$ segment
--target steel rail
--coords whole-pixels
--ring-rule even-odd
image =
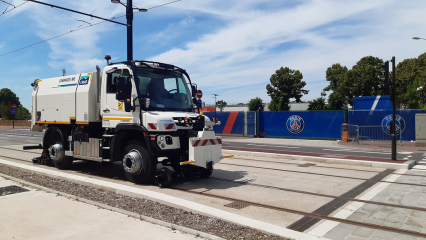
[[[334,221],[347,224],[370,228],[404,234],[425,238],[426,234],[421,233],[408,230],[406,230],[389,227],[361,222],[328,216],[306,212],[292,209],[273,206],[239,199],[221,196],[204,192],[198,192],[190,190],[178,188],[170,188],[179,191],[187,192],[189,193],[211,197],[234,202],[240,202],[249,205],[269,209],[296,214],[319,219],[326,220]]]
[[[170,189],[187,192],[193,194],[201,195],[235,202],[240,202],[249,205],[269,209],[301,215],[314,218],[328,220],[365,227],[388,231],[420,237],[426,237],[426,234],[424,234],[412,231],[377,225],[360,222],[344,219],[326,216],[327,215],[316,214],[292,209],[273,206],[239,199],[221,196],[204,192],[198,192],[190,190],[180,188],[176,187],[170,187]],[[403,208],[413,210],[426,211],[426,208],[422,208],[399,205],[357,199],[333,196],[324,194],[313,193],[297,190],[274,187],[263,185],[250,183],[218,178],[210,178],[210,179],[219,181],[230,182],[239,184],[244,185],[248,185],[265,188],[275,189],[306,194],[324,197],[339,199],[339,200],[354,201],[398,208]],[[0,157],[3,157],[20,161],[24,161],[23,159],[13,158],[15,157],[1,156]]]
[[[426,187],[426,185],[411,183],[396,182],[382,181],[361,178],[342,176],[328,174],[316,173],[300,171],[271,168],[262,167],[246,165],[227,163],[222,163],[220,164],[227,165],[231,165],[245,167],[261,169],[279,171],[297,173],[307,174],[323,176],[330,177],[343,178],[355,180],[367,181],[379,183],[386,183],[397,184],[406,185],[417,186]],[[399,174],[397,175],[402,175],[400,174]]]

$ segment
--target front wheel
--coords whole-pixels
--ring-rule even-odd
[[[127,179],[131,182],[138,183],[142,183],[140,184],[151,182],[154,178],[156,170],[156,165],[157,163],[155,158],[151,159],[149,154],[147,150],[143,146],[143,142],[136,140],[131,140],[126,146],[123,157],[123,168]]]

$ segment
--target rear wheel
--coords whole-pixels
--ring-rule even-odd
[[[137,183],[146,183],[151,182],[154,178],[156,170],[157,159],[150,156],[147,150],[143,146],[143,142],[136,140],[131,140],[126,146],[123,156],[123,168],[127,179],[132,182]]]
[[[72,166],[73,158],[69,156],[65,156],[65,147],[66,145],[64,132],[57,127],[50,127],[46,133],[44,137],[43,143],[47,145],[47,149],[46,149],[48,157],[49,157],[53,164],[56,168],[65,170],[66,169],[70,169]]]

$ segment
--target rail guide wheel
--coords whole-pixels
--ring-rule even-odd
[[[164,188],[170,185],[172,181],[172,174],[170,170],[164,167],[158,170],[157,171],[155,177],[155,184],[161,188]]]
[[[199,171],[199,176],[202,178],[208,178],[212,175],[213,171],[213,162],[209,162],[208,164],[207,162],[207,168],[201,168]]]

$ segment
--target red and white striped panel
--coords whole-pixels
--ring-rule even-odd
[[[220,139],[209,139],[205,140],[199,140],[193,141],[193,147],[200,147],[212,145],[220,145],[222,144],[222,140]]]

